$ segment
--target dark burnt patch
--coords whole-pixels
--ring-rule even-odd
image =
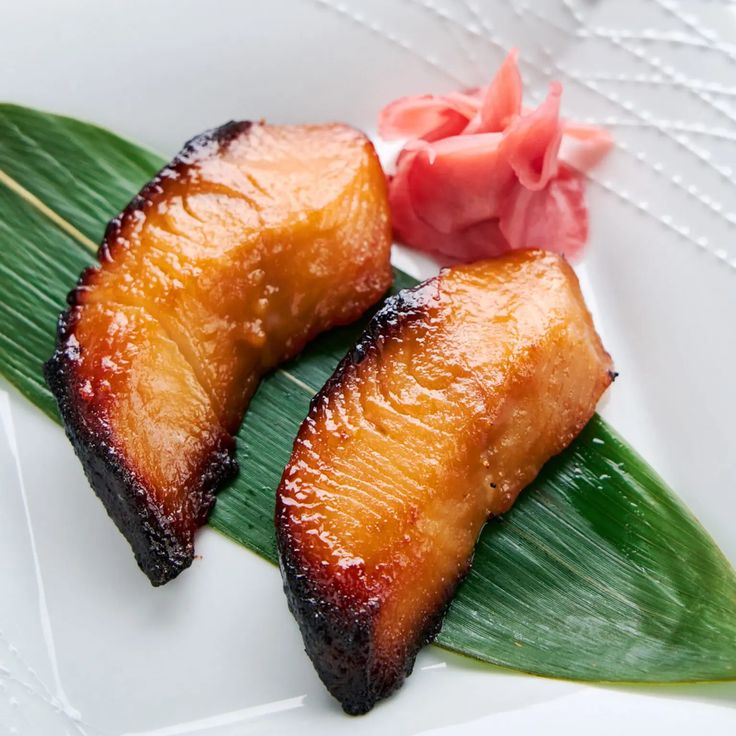
[[[79,347],[62,342],[52,357],[44,366],[45,379],[56,399],[67,436],[81,462],[88,481],[104,505],[109,515],[130,544],[138,564],[154,586],[163,585],[192,564],[194,550],[193,539],[196,526],[204,522],[214,503],[216,490],[220,484],[238,472],[233,438],[223,434],[219,447],[214,450],[199,474],[197,487],[190,491],[187,518],[167,516],[151,496],[137,475],[133,472],[116,446],[105,419],[81,398],[76,370],[79,360]],[[68,334],[69,311],[60,318],[59,335]]]
[[[438,635],[448,609],[458,587],[469,571],[470,559],[438,600],[434,612],[425,617],[411,638],[393,651],[385,652],[378,650],[374,632],[380,609],[380,603],[352,598],[335,589],[335,581],[322,580],[313,566],[303,561],[293,543],[284,507],[277,507],[277,540],[283,585],[289,607],[300,628],[306,652],[327,689],[340,703],[344,711],[350,715],[363,715],[398,689],[412,672],[417,654]]]
[[[90,266],[82,272],[76,286],[67,297],[69,308],[59,317],[55,352],[44,366],[45,379],[57,402],[66,432],[83,466],[91,485],[104,504],[109,514],[131,545],[138,563],[154,585],[161,585],[176,576],[193,562],[193,530],[179,520],[168,518],[148,495],[145,486],[130,469],[116,447],[103,416],[83,404],[79,394],[77,371],[80,346],[71,339],[78,306],[83,304],[99,266]],[[127,246],[128,225],[161,200],[171,182],[182,178],[197,161],[217,154],[239,136],[249,134],[253,123],[233,121],[197,136],[189,141],[175,159],[158,173],[107,226],[97,257],[99,263],[114,259],[115,248]],[[220,484],[237,473],[233,438],[224,432],[199,475],[196,487],[188,491],[188,515],[199,525],[203,524],[215,501],[215,492]]]
[[[373,618],[370,602],[351,600],[334,589],[330,592],[301,560],[299,553],[292,544],[287,521],[277,525],[277,540],[281,573],[288,605],[300,628],[306,652],[327,689],[339,701],[346,712],[355,715],[367,712],[377,698],[370,676],[372,654]]]
[[[435,611],[426,617],[409,640],[392,652],[378,651],[374,633],[381,603],[368,597],[359,597],[339,588],[340,580],[324,578],[327,573],[303,558],[292,533],[289,508],[282,501],[283,484],[289,469],[287,464],[276,498],[276,532],[280,567],[288,604],[300,628],[307,653],[328,690],[341,704],[346,713],[353,715],[366,714],[379,701],[391,695],[411,673],[418,651],[436,637],[455,591],[469,568],[469,563],[453,582],[448,583],[447,591],[437,602]],[[295,444],[308,435],[316,414],[322,411],[332,393],[345,391],[352,375],[360,364],[382,350],[387,340],[402,339],[411,323],[427,318],[429,308],[439,297],[440,278],[433,278],[415,287],[404,290],[389,298],[371,320],[354,346],[338,365],[334,373],[312,400],[309,415],[300,428]]]

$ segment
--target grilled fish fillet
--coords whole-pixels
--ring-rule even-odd
[[[83,273],[59,322],[56,351],[44,369],[69,435],[92,486],[131,545],[139,565],[154,585],[166,582],[192,563],[194,530],[206,520],[219,484],[237,471],[233,436],[262,374],[299,352],[308,340],[329,327],[352,322],[379,298],[390,284],[390,225],[384,176],[372,146],[364,135],[344,125],[282,126],[234,122],[193,139],[108,226],[98,256],[99,264]]]
[[[469,568],[477,537],[488,518],[506,512],[548,459],[568,445],[590,419],[600,396],[613,379],[610,359],[596,333],[573,272],[561,256],[531,251],[443,271],[440,275],[389,300],[316,398],[299,432],[277,494],[276,524],[281,566],[289,605],[301,628],[307,652],[324,683],[348,713],[362,714],[398,687],[411,671],[418,649],[435,637],[456,587]]]

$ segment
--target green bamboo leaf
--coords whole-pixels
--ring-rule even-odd
[[[0,343],[0,372],[26,396],[50,416],[58,421],[56,406],[41,374],[41,366],[53,350],[55,339],[55,325],[67,294],[82,269],[92,261],[92,255],[65,232],[50,223],[49,219],[21,197],[0,184]]]
[[[450,608],[438,644],[493,663],[543,675],[598,681],[688,681],[736,679],[736,574],[713,542],[656,474],[597,416],[568,450],[550,462],[508,515],[488,524],[480,538],[472,570]],[[91,261],[90,242],[99,240],[105,225],[163,162],[159,157],[92,125],[11,105],[0,105],[0,372],[53,418],[57,416],[39,369],[52,350],[55,319],[80,269]],[[311,344],[298,359],[267,377],[258,389],[237,439],[241,474],[221,492],[209,524],[272,562],[276,561],[273,526],[274,491],[312,394],[320,387],[357,336],[361,324],[328,333]],[[407,275],[397,273],[396,288],[414,283]]]
[[[166,163],[162,158],[103,129],[68,117],[51,115],[29,108],[6,104],[0,106],[0,170],[36,197],[64,220],[72,225],[95,246],[101,241],[105,224],[128,203],[134,193]]]
[[[651,468],[596,415],[568,450],[551,460],[508,515],[488,524],[478,543],[473,568],[452,605],[438,642],[449,648],[491,662],[542,675],[598,681],[692,681],[736,678],[736,578],[732,567],[706,533]]]

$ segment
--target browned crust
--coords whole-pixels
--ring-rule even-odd
[[[66,432],[82,464],[90,484],[105,506],[108,513],[130,544],[140,568],[156,586],[171,580],[192,563],[194,554],[194,528],[179,519],[168,516],[150,496],[143,481],[139,478],[118,449],[104,417],[89,410],[80,399],[78,369],[81,347],[68,339],[73,333],[87,285],[97,271],[97,266],[82,271],[76,287],[68,295],[69,308],[58,318],[56,351],[44,366],[45,379],[56,399]],[[100,263],[111,258],[115,248],[127,246],[125,233],[128,222],[158,203],[166,193],[166,184],[184,175],[188,167],[230,143],[235,138],[249,133],[253,123],[232,121],[191,139],[174,160],[160,171],[107,227],[97,256]],[[204,524],[215,500],[215,492],[220,484],[237,473],[234,439],[223,431],[217,445],[213,447],[199,474],[197,487],[188,489],[189,514],[195,526]]]
[[[326,688],[340,703],[344,711],[351,715],[362,715],[370,711],[376,703],[392,694],[412,672],[417,653],[437,637],[455,592],[470,568],[471,560],[455,580],[450,582],[432,614],[425,617],[412,641],[406,642],[404,652],[390,658],[375,649],[374,630],[378,609],[377,602],[357,600],[351,605],[350,598],[337,592],[324,581],[313,576],[313,567],[300,561],[299,553],[290,545],[290,532],[280,524],[277,529],[280,568],[289,608],[297,621],[303,638],[305,650]]]
[[[115,248],[127,246],[126,228],[128,224],[159,203],[166,194],[167,184],[182,178],[193,165],[216,152],[220,151],[241,135],[248,135],[254,124],[250,121],[229,121],[221,126],[204,132],[187,141],[174,159],[160,170],[140,191],[119,214],[110,220],[106,227],[96,258],[100,264],[113,260]],[[92,266],[82,271],[76,287],[68,294],[67,301],[71,307],[84,302],[85,287],[97,271],[98,266]]]
[[[167,516],[149,494],[145,485],[131,468],[118,448],[103,418],[85,411],[79,398],[73,347],[58,349],[44,367],[45,379],[56,399],[67,435],[79,458],[89,482],[118,528],[128,541],[138,564],[154,586],[163,585],[191,565],[194,555],[194,528],[178,519]],[[220,446],[214,449],[198,476],[198,487],[188,491],[193,518],[198,526],[204,523],[215,501],[215,491],[220,484],[237,473],[233,439],[223,433]],[[62,326],[66,312],[59,321]]]
[[[324,566],[302,549],[298,526],[293,524],[289,507],[283,502],[285,483],[290,476],[291,466],[287,465],[277,492],[275,517],[280,566],[288,604],[300,627],[306,651],[325,686],[349,715],[365,714],[379,701],[395,691],[412,671],[418,651],[436,638],[457,589],[471,568],[472,554],[453,580],[449,580],[437,600],[433,612],[423,618],[411,639],[399,650],[388,652],[377,651],[375,633],[379,603],[357,594],[341,581],[336,582],[332,565]],[[413,288],[404,290],[388,300],[372,320],[351,351],[345,356],[323,388],[312,400],[309,415],[301,427],[295,443],[310,439],[309,428],[329,405],[331,397],[349,388],[359,364],[380,354],[386,341],[402,338],[411,322],[429,319],[432,302],[439,299],[444,271],[440,275]],[[617,374],[609,368],[601,377],[601,393]],[[571,435],[570,440],[583,428],[593,414],[593,408]],[[610,358],[601,345],[601,350],[610,365]],[[577,285],[574,272],[566,267]]]
[[[118,448],[102,411],[92,411],[79,397],[79,346],[68,338],[73,335],[81,307],[100,267],[99,265],[84,270],[67,299],[69,307],[59,318],[55,353],[43,367],[46,380],[57,401],[67,434],[81,461],[90,483],[120,530],[130,543],[138,563],[154,585],[161,585],[174,577],[192,563],[194,527],[204,523],[214,503],[217,486],[238,472],[233,438],[223,430],[198,475],[197,487],[187,489],[187,518],[192,519],[192,527],[166,515],[147,492],[145,482],[139,477]],[[166,196],[169,185],[187,175],[188,169],[206,158],[217,155],[234,140],[250,135],[255,125],[248,121],[232,121],[192,138],[177,156],[146,184],[121,213],[109,222],[97,255],[98,265],[114,260],[119,250],[129,247],[128,234],[140,215],[154,207]],[[363,312],[357,307],[355,313],[345,317],[344,322],[351,321]],[[386,264],[386,287],[390,284],[391,270]],[[371,153],[375,156],[372,144],[365,138]]]
[[[289,468],[288,464],[277,492],[275,517],[280,566],[289,607],[298,622],[308,654],[325,686],[350,715],[367,713],[376,703],[396,690],[411,672],[418,651],[436,637],[454,593],[465,574],[448,584],[446,595],[438,603],[434,613],[424,619],[412,641],[406,641],[403,651],[392,654],[375,650],[374,630],[379,604],[368,597],[337,589],[327,575],[321,575],[318,562],[306,559],[292,528],[289,508],[281,501]],[[389,298],[370,322],[356,344],[340,363],[332,376],[311,401],[309,413],[295,440],[295,446],[305,437],[309,424],[317,418],[332,394],[342,390],[359,364],[381,350],[385,341],[401,336],[410,323],[426,318],[432,302],[439,298],[440,276]]]

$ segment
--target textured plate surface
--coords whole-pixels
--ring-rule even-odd
[[[27,1],[4,3],[0,33],[0,98],[89,119],[169,155],[194,133],[232,118],[263,117],[275,122],[343,120],[370,130],[380,105],[399,95],[484,83],[510,46],[521,47],[525,81],[537,101],[553,77],[564,82],[563,111],[573,117],[610,126],[618,140],[615,152],[591,177],[592,238],[580,272],[601,333],[622,374],[602,412],[678,492],[736,563],[736,456],[734,442],[736,339],[736,6],[725,1],[621,0],[418,0],[363,2],[356,0],[282,0],[266,3],[129,0],[125,3]],[[199,534],[199,559],[188,573],[162,590],[151,589],[86,483],[64,434],[4,383],[0,386],[0,733],[28,735],[165,736],[180,734],[304,733],[479,734],[506,727],[513,733],[589,733],[653,732],[731,734],[736,726],[736,684],[651,688],[596,687],[524,676],[479,665],[435,649],[426,649],[402,692],[365,718],[348,722],[314,676],[272,567],[208,529]],[[397,253],[397,264],[422,277],[435,269],[426,259]]]

